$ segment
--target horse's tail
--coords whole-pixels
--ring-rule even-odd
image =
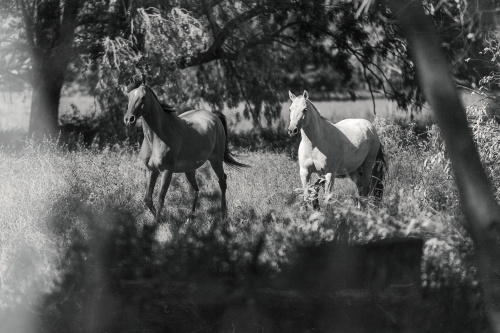
[[[384,188],[384,179],[388,168],[386,163],[382,145],[381,143],[378,151],[373,169],[371,181],[371,185],[370,187],[373,192],[373,196],[378,200],[382,199]]]
[[[240,168],[245,167],[249,167],[249,165],[244,164],[240,162],[236,161],[234,155],[230,152],[228,143],[228,139],[227,122],[225,115],[224,115],[220,112],[214,112],[221,122],[223,126],[225,134],[226,140],[225,145],[224,156],[223,161],[231,167]]]

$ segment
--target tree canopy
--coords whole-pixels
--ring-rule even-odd
[[[289,89],[300,91],[306,89],[322,94],[340,90],[347,92],[363,89],[380,92],[403,108],[422,105],[423,99],[416,83],[414,67],[408,55],[409,50],[392,18],[392,13],[381,3],[373,10],[363,12],[359,1],[317,0],[306,1],[288,0],[265,0],[256,2],[247,0],[133,0],[127,1],[105,0],[96,1],[26,0],[10,0],[1,4],[3,22],[2,27],[0,84],[13,81],[12,76],[30,81],[34,91],[30,131],[47,132],[47,128],[57,127],[57,110],[62,84],[78,76],[83,77],[98,98],[101,108],[117,119],[121,117],[124,99],[120,86],[126,84],[133,74],[145,73],[159,95],[183,109],[189,109],[203,100],[219,111],[226,105],[233,108],[244,102],[244,116],[253,120],[256,127],[265,119],[269,122],[278,117]],[[472,72],[464,60],[481,47],[483,39],[478,18],[481,13],[472,1],[424,1],[423,5],[444,37],[443,41],[455,78],[470,83]]]

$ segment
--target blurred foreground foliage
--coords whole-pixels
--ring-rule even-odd
[[[401,193],[390,198],[382,211],[359,211],[353,204],[345,203],[321,214],[304,213],[295,218],[271,217],[268,222],[242,214],[224,224],[215,219],[182,230],[183,221],[169,220],[171,237],[167,242],[160,238],[164,225],[138,223],[135,212],[119,207],[109,207],[97,214],[85,209],[79,211],[80,229],[74,228],[59,267],[61,274],[53,289],[42,297],[35,310],[39,315],[36,321],[40,332],[85,332],[90,331],[175,332],[186,331],[219,332],[241,331],[246,332],[273,331],[301,332],[316,329],[331,331],[339,328],[338,306],[343,307],[355,321],[360,297],[344,299],[336,294],[311,294],[310,288],[303,285],[305,281],[323,284],[325,277],[332,284],[346,283],[328,277],[326,244],[358,243],[397,236],[427,236],[422,259],[422,291],[425,298],[416,298],[417,302],[395,312],[389,307],[410,296],[406,293],[377,304],[377,294],[365,298],[394,314],[405,313],[406,322],[397,322],[385,313],[374,311],[367,322],[352,324],[351,328],[369,327],[374,331],[396,331],[416,325],[424,332],[447,331],[477,331],[485,327],[479,287],[475,279],[476,272],[465,254],[472,252],[471,244],[453,234],[444,239],[439,236],[453,225],[451,219],[438,219],[420,211],[415,200]],[[253,223],[258,228],[248,228],[248,223]],[[462,245],[455,249],[450,243]]]

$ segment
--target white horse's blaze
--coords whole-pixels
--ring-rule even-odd
[[[383,186],[381,180],[383,180],[385,163],[380,141],[372,123],[364,119],[347,119],[335,124],[322,117],[314,106],[308,99],[308,95],[305,90],[303,95],[298,97],[289,92],[292,103],[290,107],[290,119],[289,134],[296,134],[300,129],[301,139],[298,153],[301,179],[305,198],[311,173],[316,172],[324,176],[326,180],[325,189],[325,198],[330,198],[335,177],[348,176],[355,182],[360,195],[366,196],[376,190],[375,196],[382,197]],[[376,162],[380,162],[383,168],[379,171],[375,172],[373,168]],[[381,181],[372,181],[372,175]]]
[[[302,128],[307,126],[306,115],[307,117],[307,107],[306,103],[307,99],[305,96],[309,96],[305,90],[304,95],[300,99],[295,97],[290,91],[289,96],[293,103],[290,107],[290,121],[289,132],[292,136],[298,133],[297,129],[300,127]]]

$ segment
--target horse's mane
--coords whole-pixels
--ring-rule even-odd
[[[147,89],[151,92],[155,99],[164,111],[168,113],[176,113],[176,111],[173,105],[168,104],[164,102],[160,102],[160,101],[155,92],[147,85],[145,85],[146,90]],[[128,93],[135,89],[137,89],[142,83],[143,82],[139,80],[135,80],[130,83],[127,87],[127,91]]]
[[[322,116],[322,115],[313,103],[308,99],[306,99],[306,107],[307,107],[309,103],[315,112],[316,111],[320,118],[327,120],[326,118]]]
[[[133,90],[139,87],[142,83],[140,80],[134,80],[128,85],[127,86],[127,93],[129,93]]]
[[[150,87],[146,85],[145,87],[150,91],[156,100],[163,110],[164,111],[168,113],[176,113],[176,111],[173,105],[168,104],[164,102],[160,102],[160,101],[156,94]]]

